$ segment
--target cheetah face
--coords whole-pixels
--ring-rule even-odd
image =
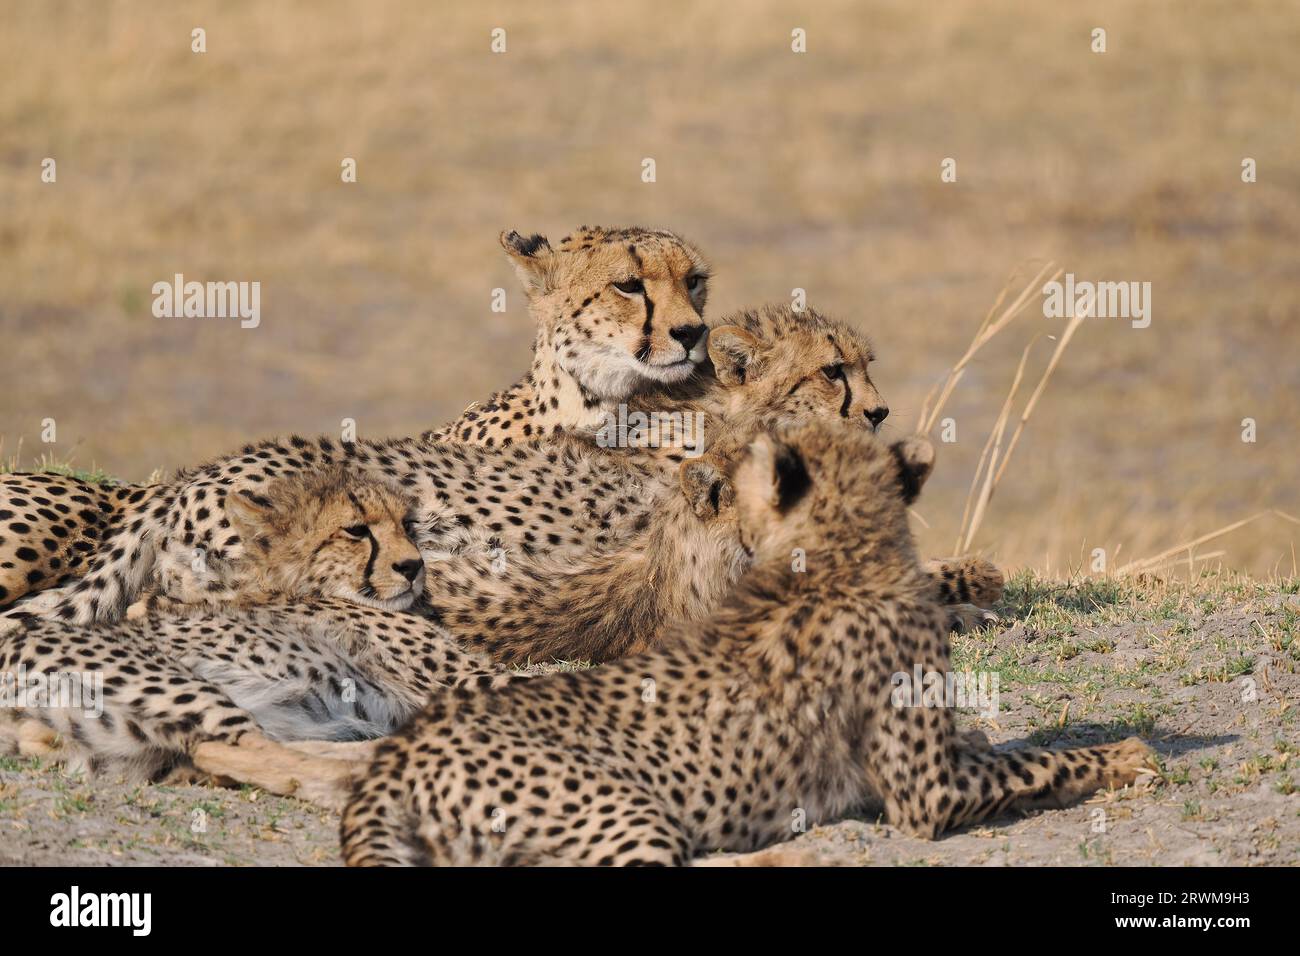
[[[396,496],[376,485],[364,485],[350,490],[345,499],[330,502],[323,508],[314,537],[318,544],[312,554],[307,576],[315,581],[320,592],[365,605],[399,611],[408,609],[423,592],[425,569],[420,553],[410,537],[406,505]]]
[[[409,501],[385,486],[332,469],[323,474],[284,477],[269,483],[262,493],[251,493],[246,489],[229,497],[231,518],[244,541],[249,570],[260,575],[272,589],[288,596],[329,596],[388,610],[407,610],[423,592],[425,570],[421,556],[408,531]]]
[[[563,368],[577,379],[588,393],[601,401],[628,398],[649,383],[678,383],[690,377],[707,357],[707,329],[702,319],[708,290],[709,270],[699,252],[671,232],[638,229],[610,230],[584,228],[562,239],[555,250],[543,236],[523,237],[514,232],[503,234],[501,241],[523,281],[535,309],[549,325],[541,330],[542,338],[551,342]]]
[[[710,335],[709,350],[719,381],[733,388],[733,412],[760,411],[767,422],[784,425],[832,419],[875,431],[890,412],[871,379],[868,368],[875,356],[865,339],[845,327],[832,326],[819,320],[806,327],[785,328],[776,339],[766,342],[737,325],[716,327]]]

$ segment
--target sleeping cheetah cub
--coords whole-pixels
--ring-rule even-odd
[[[918,437],[888,446],[866,433],[817,425],[758,437],[732,476],[743,542],[755,565],[707,623],[678,629],[664,649],[581,672],[545,675],[494,692],[442,695],[378,753],[342,817],[342,846],[348,864],[681,864],[711,849],[750,851],[791,836],[791,816],[799,810],[810,821],[831,820],[869,801],[881,802],[889,822],[923,838],[1024,805],[1065,803],[1099,788],[1133,781],[1149,755],[1138,739],[1078,750],[993,752],[957,735],[950,709],[893,706],[894,675],[950,668],[944,614],[915,555],[905,512],[933,465],[933,446]],[[792,549],[805,549],[807,572],[791,571]]]
[[[164,549],[145,526],[149,516],[167,512],[177,492],[164,484],[141,490],[140,497],[128,497],[131,521],[117,530],[135,534],[134,553],[123,580],[110,582],[130,594],[132,601],[161,594],[176,604],[253,605],[279,599],[311,596],[334,597],[378,609],[406,611],[423,593],[425,573],[422,557],[408,533],[410,501],[377,479],[352,473],[338,464],[319,470],[288,474],[221,495],[220,502],[203,487],[194,492],[194,512],[185,521],[210,520],[220,536],[245,542],[237,551],[201,545],[190,536],[184,548]],[[91,598],[105,595],[106,583],[91,576],[79,582]],[[0,619],[25,617],[29,610],[48,614],[48,609],[16,607],[0,613]],[[121,560],[126,553],[117,545],[107,558]]]
[[[274,740],[350,741],[388,734],[440,688],[474,680],[491,684],[495,671],[486,659],[459,647],[434,623],[404,612],[423,591],[423,563],[403,524],[409,502],[380,483],[335,469],[272,480],[256,490],[242,489],[225,500],[228,526],[249,543],[237,561],[213,560],[182,579],[194,593],[173,590],[135,606],[128,620],[92,628],[12,610],[0,624],[0,689],[14,691],[13,682],[39,679],[50,687],[99,688],[85,706],[31,705],[0,709],[0,747],[38,755],[58,750],[59,736],[72,745],[59,755],[79,766],[121,765],[152,779],[178,765],[226,775],[226,763],[205,764],[199,749],[204,744],[243,745],[243,752],[274,753],[288,775],[261,781],[276,792],[291,793],[301,755],[274,744]],[[328,765],[330,786],[303,795],[332,806],[352,765]]]
[[[369,607],[400,611],[408,609],[423,592],[425,570],[419,551],[406,531],[409,501],[378,481],[356,476],[339,466],[320,471],[282,477],[259,487],[245,487],[225,497],[222,524],[246,543],[237,558],[209,557],[202,549],[178,550],[160,555],[156,572],[160,592],[182,604],[261,604],[273,599],[311,596],[336,597]]]

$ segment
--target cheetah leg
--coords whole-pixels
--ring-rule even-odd
[[[330,809],[341,810],[347,801],[355,777],[366,768],[364,763],[314,756],[286,747],[254,732],[244,734],[236,744],[205,742],[196,745],[190,756],[195,767],[218,778],[255,786],[273,794],[296,797]]]
[[[810,850],[781,846],[777,846],[745,854],[729,854],[717,856],[697,858],[689,863],[693,867],[808,867],[828,865],[822,855]]]
[[[1064,807],[1100,789],[1127,785],[1148,767],[1152,752],[1138,737],[1095,747],[1060,750],[1033,748],[999,753],[976,746],[959,736],[948,750],[948,760],[934,761],[932,745],[922,749],[902,772],[895,772],[886,787],[886,818],[902,829],[929,840],[950,829],[998,817],[1012,809]]]
[[[38,720],[20,717],[0,711],[0,753],[13,754],[32,757],[42,757],[57,754],[62,750],[62,738],[55,730]]]
[[[1131,783],[1151,765],[1152,751],[1142,739],[1131,737],[1119,742],[1091,747],[1056,750],[1037,748],[1005,752],[981,752],[957,748],[954,781],[969,780],[971,784],[966,796],[956,802],[946,824],[946,829],[996,817],[1013,808],[1064,807],[1100,789],[1121,787]]]
[[[307,740],[284,741],[283,746],[293,750],[319,757],[325,757],[341,760],[369,761],[373,759],[375,748],[382,739],[342,742]]]
[[[1094,747],[1063,750],[1031,748],[1015,751],[992,751],[981,733],[957,733],[951,709],[942,707],[886,706],[869,746],[864,768],[870,781],[884,801],[886,820],[908,832],[929,840],[955,827],[996,817],[1013,808],[1062,807],[1101,788],[1122,786],[1134,781],[1151,759],[1151,749],[1138,738]],[[923,671],[941,673],[947,670],[946,647],[936,646],[934,656],[921,661]]]

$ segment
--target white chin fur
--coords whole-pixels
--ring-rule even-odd
[[[604,401],[621,401],[638,392],[647,381],[670,384],[683,381],[696,371],[694,363],[685,360],[665,365],[653,365],[639,361],[622,347],[597,346],[581,349],[574,367],[583,369],[583,374],[576,376],[591,393]],[[681,358],[687,357],[683,351]]]
[[[642,364],[642,369],[646,372],[645,377],[658,382],[669,383],[677,383],[690,377],[695,371],[696,367],[693,361],[684,361],[670,366],[654,366]]]

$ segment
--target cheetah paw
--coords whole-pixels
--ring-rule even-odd
[[[17,748],[20,755],[28,757],[44,757],[58,753],[62,748],[62,739],[58,733],[39,721],[32,719],[24,719],[19,723],[17,731]]]
[[[960,604],[947,607],[949,619],[949,629],[955,632],[963,633],[1000,622],[1000,618],[995,612],[978,607],[972,604]]]
[[[1122,741],[1105,746],[1107,761],[1104,772],[1104,778],[1107,785],[1113,787],[1119,787],[1134,783],[1142,776],[1151,775],[1156,768],[1155,753],[1147,743],[1138,737],[1130,737]]]

